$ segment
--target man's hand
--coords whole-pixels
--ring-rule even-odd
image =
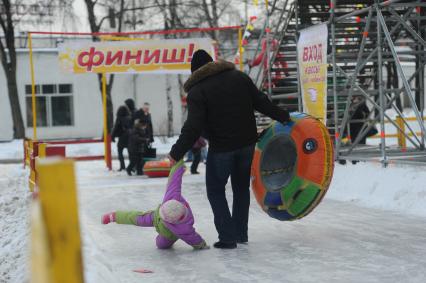
[[[176,160],[173,159],[169,153],[167,157],[170,161],[171,166],[174,166],[176,164]]]
[[[280,122],[282,123],[280,124],[287,125],[292,121],[290,120],[286,120],[288,121]]]

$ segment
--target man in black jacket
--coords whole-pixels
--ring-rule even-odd
[[[126,169],[123,152],[124,148],[128,148],[128,138],[129,132],[133,126],[131,115],[129,108],[123,105],[118,108],[116,116],[116,120],[112,132],[112,141],[114,142],[116,137],[118,137],[117,150],[118,154],[118,158],[120,162],[120,167],[119,172]]]
[[[206,177],[207,195],[213,211],[215,225],[219,235],[219,241],[213,245],[217,248],[235,248],[237,243],[248,243],[247,228],[250,199],[250,170],[255,144],[258,138],[254,111],[255,110],[283,123],[290,121],[289,113],[272,104],[265,94],[259,91],[247,75],[235,69],[234,64],[224,61],[214,62],[208,53],[203,50],[199,50],[194,53],[191,63],[191,70],[192,74],[185,84],[184,89],[188,94],[187,98],[188,108],[188,117],[182,129],[180,137],[169,153],[169,157],[172,163],[183,158],[185,154],[202,134],[209,140],[209,151],[207,159]],[[232,217],[225,196],[225,186],[230,175],[233,193]]]

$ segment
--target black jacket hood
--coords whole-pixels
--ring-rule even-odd
[[[235,69],[235,65],[233,63],[222,60],[219,60],[215,62],[211,62],[206,64],[195,71],[184,84],[184,90],[187,92],[195,85],[206,78],[229,70],[233,70]]]

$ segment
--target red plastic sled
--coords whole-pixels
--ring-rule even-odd
[[[163,161],[149,161],[145,163],[144,168],[144,174],[151,178],[164,177],[168,177],[171,169],[171,166],[170,161],[166,160],[161,160]]]

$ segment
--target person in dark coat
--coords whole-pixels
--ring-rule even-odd
[[[112,132],[112,141],[115,142],[115,138],[118,138],[117,148],[118,156],[120,164],[120,168],[119,171],[126,169],[125,164],[123,153],[124,149],[128,147],[128,138],[129,132],[132,127],[132,123],[131,114],[127,106],[122,105],[118,108],[116,116],[116,120]]]
[[[182,128],[179,138],[170,151],[169,158],[172,164],[180,160],[202,134],[209,142],[209,150],[207,158],[206,177],[207,195],[214,214],[214,222],[219,235],[219,241],[214,244],[214,248],[235,248],[237,243],[244,243],[248,241],[247,229],[250,198],[250,169],[256,143],[258,138],[254,111],[256,110],[282,123],[290,121],[289,113],[272,104],[268,97],[257,88],[249,77],[244,73],[235,69],[235,65],[229,62],[223,61],[214,62],[208,53],[203,50],[199,50],[194,53],[191,63],[191,75],[184,85],[184,90],[189,93],[187,97],[188,109],[188,117]],[[233,206],[231,215],[225,195],[225,186],[230,175],[233,193]]]
[[[370,111],[366,104],[366,100],[359,97],[354,97],[353,104],[352,102],[351,109],[352,113],[351,120],[359,120],[352,123],[350,123],[350,132],[351,140],[354,141],[356,140],[359,134],[363,127],[364,123],[364,122],[368,117],[370,113]],[[372,134],[366,133],[360,140],[359,144],[365,145],[366,143],[366,138]]]
[[[132,117],[132,119],[135,112],[136,112],[135,103],[133,99],[127,99],[126,101],[125,99],[125,104],[128,108]]]
[[[138,119],[140,120],[142,119],[148,123],[148,130],[149,130],[151,134],[150,139],[150,143],[154,142],[153,135],[153,128],[151,115],[149,111],[150,109],[150,104],[146,102],[145,102],[142,108],[134,112],[133,117],[133,119],[134,121]]]
[[[147,146],[149,142],[150,134],[148,127],[148,124],[146,120],[136,120],[133,129],[130,131],[129,135],[128,152],[129,150],[130,163],[126,170],[130,177],[134,168],[136,168],[137,175],[143,175],[144,156],[143,156],[146,150]]]
[[[206,147],[207,144],[205,139],[203,137],[199,137],[198,139],[193,146],[191,150],[193,158],[193,160],[191,166],[191,174],[199,174],[198,170],[198,166],[201,160],[201,152],[202,148]]]

